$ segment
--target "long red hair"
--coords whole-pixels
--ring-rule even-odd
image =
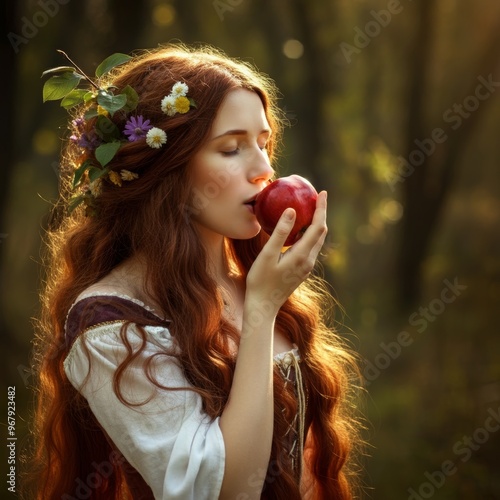
[[[228,92],[238,87],[256,92],[261,99],[273,134],[267,150],[273,160],[284,122],[277,107],[277,91],[271,80],[244,63],[230,59],[214,49],[173,45],[138,54],[128,63],[114,70],[109,79],[119,89],[131,84],[141,98],[136,112],[167,132],[168,144],[160,150],[145,147],[140,141],[125,144],[108,166],[117,170],[125,169],[139,174],[138,178],[119,187],[105,184],[102,193],[96,200],[97,217],[86,217],[81,207],[68,216],[66,211],[72,172],[82,159],[75,145],[68,141],[63,155],[60,199],[46,237],[48,250],[47,275],[41,296],[42,312],[38,325],[34,356],[38,372],[36,413],[34,420],[35,453],[30,465],[30,480],[25,483],[33,498],[48,500],[74,494],[79,478],[85,478],[95,471],[95,464],[110,460],[113,450],[85,401],[68,381],[62,365],[68,351],[65,342],[65,321],[68,310],[81,292],[104,277],[118,264],[139,251],[145,258],[148,292],[170,321],[169,329],[181,348],[179,359],[188,378],[202,397],[204,409],[214,419],[223,411],[231,386],[235,362],[230,350],[230,340],[238,341],[238,331],[223,318],[221,298],[214,281],[207,272],[207,258],[189,216],[196,207],[191,199],[189,161],[208,135],[217,110]],[[353,376],[357,373],[353,356],[327,323],[325,303],[329,297],[318,278],[310,277],[283,305],[277,317],[277,325],[299,348],[302,358],[303,379],[309,394],[308,429],[305,454],[309,493],[313,499],[348,499],[353,497],[351,451],[358,441],[356,427],[349,408]],[[289,423],[283,415],[295,413],[297,404],[293,395],[285,389],[283,379],[275,373],[275,426],[271,460],[263,497],[289,500],[301,498],[300,485],[283,456],[283,437]],[[227,260],[244,277],[267,239],[263,233],[248,241],[226,241]],[[189,95],[198,105],[187,113],[169,117],[161,112],[159,103],[177,80],[189,85]],[[92,492],[95,499],[127,498],[129,494],[122,469],[116,463],[112,474],[108,474]],[[127,117],[117,115],[112,118],[122,128]],[[115,389],[119,392],[122,369],[115,376]],[[121,366],[126,367],[135,353],[131,353]]]

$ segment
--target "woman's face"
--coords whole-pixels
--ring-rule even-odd
[[[193,183],[191,207],[192,217],[198,227],[203,238],[219,235],[235,239],[248,239],[258,234],[260,227],[254,214],[253,206],[250,202],[268,183],[274,174],[270,164],[266,148],[271,132],[261,100],[256,93],[243,89],[238,89],[230,92],[221,104],[207,140],[191,161],[190,166],[193,177]]]

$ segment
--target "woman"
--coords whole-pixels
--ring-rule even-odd
[[[355,430],[345,408],[355,362],[335,334],[326,327],[321,314],[325,297],[318,279],[310,275],[326,234],[326,192],[319,194],[313,222],[300,240],[285,252],[281,248],[294,223],[295,211],[287,208],[270,238],[261,231],[253,211],[253,200],[276,174],[271,166],[282,129],[273,82],[249,66],[208,48],[192,49],[178,45],[141,53],[103,73],[97,82],[85,77],[94,89],[77,111],[64,155],[62,203],[73,211],[60,216],[48,235],[50,259],[37,347],[40,371],[35,434],[37,438],[34,477],[37,498],[232,499],[276,498],[351,499],[352,487],[347,464]]]

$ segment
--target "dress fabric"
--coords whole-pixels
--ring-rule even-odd
[[[223,437],[219,425],[219,417],[212,419],[203,412],[201,398],[192,388],[175,356],[178,349],[165,321],[157,316],[143,304],[128,297],[111,294],[81,296],[69,311],[66,323],[66,339],[69,352],[64,362],[64,370],[70,382],[85,399],[112,446],[123,455],[122,467],[135,500],[153,499],[212,500],[219,497],[224,472],[225,452]],[[145,333],[145,348],[124,373],[120,389],[126,401],[137,406],[127,406],[119,400],[113,389],[114,372],[129,353],[120,333],[125,322],[123,312],[127,307],[135,317],[142,315],[145,320],[140,323]],[[298,396],[299,412],[290,427],[290,456],[300,476],[304,430],[301,426],[305,412],[305,402],[301,405]],[[300,371],[298,350],[294,350],[275,357],[275,363],[288,382],[296,384]],[[128,323],[125,335],[131,349],[138,351],[144,340],[135,323]],[[150,364],[151,374],[165,389],[155,386],[144,374],[145,362],[155,354]]]

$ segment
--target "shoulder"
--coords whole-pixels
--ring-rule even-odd
[[[148,325],[168,327],[169,321],[163,318],[152,309],[138,299],[116,291],[104,289],[89,289],[78,297],[68,311],[65,326],[65,334],[66,344],[68,348],[72,345],[76,338],[87,330],[95,328],[96,326],[115,323],[119,325],[126,322],[138,324],[144,326]]]

